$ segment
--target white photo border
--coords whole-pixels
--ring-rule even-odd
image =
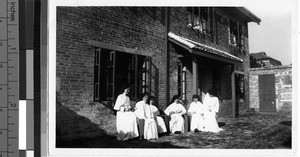
[[[48,0],[48,50],[47,54],[48,68],[47,66],[48,74],[47,82],[48,92],[48,97],[47,101],[48,111],[48,141],[49,147],[48,152],[50,157],[83,156],[171,156],[193,156],[197,155],[206,156],[262,156],[260,155],[269,156],[293,156],[298,153],[297,147],[298,145],[298,126],[295,124],[298,124],[298,106],[296,106],[298,89],[297,78],[297,72],[298,65],[297,60],[299,56],[295,53],[298,49],[298,35],[293,33],[298,31],[297,24],[299,24],[297,20],[297,13],[293,15],[292,19],[293,23],[292,34],[293,41],[292,43],[293,69],[292,73],[293,81],[293,105],[292,114],[293,118],[292,133],[293,140],[292,145],[292,149],[269,149],[265,150],[243,149],[169,149],[150,149],[110,149],[96,148],[91,149],[81,148],[56,148],[56,80],[56,6],[125,6],[192,6],[198,4],[194,0],[189,2],[183,1],[176,2],[170,1],[152,0],[151,3],[144,1],[134,1],[134,0],[119,2],[121,1],[99,0],[70,0],[66,1],[56,0]],[[205,0],[200,2],[202,5],[213,6],[219,6],[223,5],[230,6],[243,6],[248,1],[234,0],[225,1],[211,0]],[[258,3],[259,5],[259,0],[252,0]]]

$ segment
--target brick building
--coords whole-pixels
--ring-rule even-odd
[[[292,103],[292,65],[285,65],[283,66],[276,66],[260,68],[250,68],[250,108],[254,108],[257,112],[269,112],[274,113],[278,112],[291,113]]]
[[[130,95],[131,100],[137,100],[142,92],[147,91],[156,96],[158,108],[163,109],[168,105],[172,96],[178,94],[190,104],[193,94],[200,94],[200,91],[206,92],[209,88],[215,88],[221,101],[220,116],[236,115],[241,111],[249,108],[249,70],[250,66],[248,40],[248,22],[255,22],[259,24],[260,19],[245,8],[239,7],[112,7],[57,7],[57,56],[56,69],[58,102],[66,106],[78,105],[85,106],[95,102],[100,102],[106,104],[113,102],[118,94],[122,84],[130,84],[132,88]]]
[[[271,57],[267,56],[265,52],[259,52],[257,53],[250,53],[250,68],[254,68],[269,67],[282,65],[283,64],[279,61]]]

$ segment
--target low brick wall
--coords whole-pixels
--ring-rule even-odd
[[[250,74],[250,108],[254,108],[256,110],[254,111],[259,111],[259,81],[259,75],[271,74],[275,74],[275,78],[276,108],[277,112],[291,112],[292,102],[292,67],[291,65],[288,65],[284,66],[279,66],[267,68],[253,68],[249,70]]]

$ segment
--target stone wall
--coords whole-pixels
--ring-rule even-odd
[[[271,74],[275,74],[275,78],[276,108],[277,112],[291,112],[292,102],[292,67],[291,65],[287,65],[285,66],[278,66],[267,68],[254,68],[250,69],[250,107],[256,109],[254,110],[259,111],[259,79],[258,81],[259,75]]]

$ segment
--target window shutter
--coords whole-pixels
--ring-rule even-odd
[[[100,101],[100,88],[99,90],[100,84],[100,62],[101,48],[96,48],[95,53],[94,68],[94,101],[96,102]]]
[[[147,92],[151,95],[152,95],[157,98],[154,100],[158,101],[158,69],[152,62],[152,58],[150,57],[146,57],[144,62],[143,67],[142,82],[142,92]]]
[[[107,84],[106,88],[107,88],[106,92],[107,100],[114,100],[115,98],[115,93],[114,95],[115,91],[115,65],[116,53],[115,51],[111,51],[110,53],[109,51],[109,56],[107,61],[108,65],[107,63],[107,73],[106,80]]]

